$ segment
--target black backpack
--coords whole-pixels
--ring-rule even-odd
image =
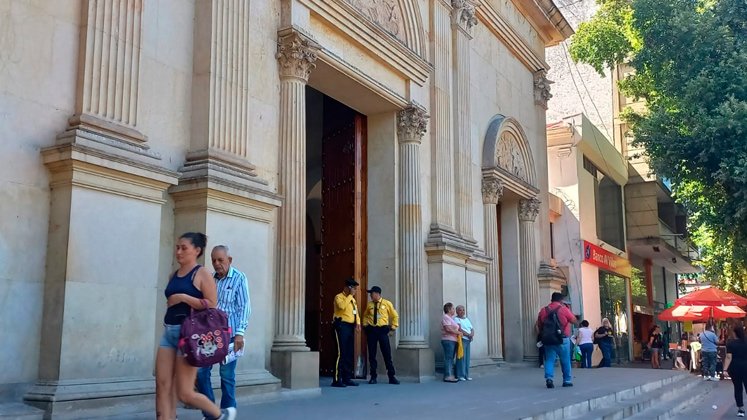
[[[547,314],[545,319],[543,322],[540,334],[542,345],[559,345],[563,343],[564,336],[560,324],[557,314],[557,312],[560,308],[560,306],[553,310],[550,310],[548,306],[544,308]]]

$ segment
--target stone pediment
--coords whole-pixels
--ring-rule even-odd
[[[404,23],[403,14],[399,0],[345,0],[361,12],[365,16],[380,26],[396,38],[406,44],[407,42]]]

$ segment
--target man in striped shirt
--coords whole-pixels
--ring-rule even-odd
[[[228,247],[224,245],[219,245],[213,248],[211,256],[217,287],[218,301],[216,306],[228,315],[229,326],[233,335],[232,340],[234,347],[234,353],[244,349],[244,335],[251,311],[247,279],[245,274],[231,266],[232,258]],[[229,363],[220,365],[221,389],[221,408],[236,407],[235,392],[235,371],[237,359]],[[211,381],[212,366],[198,369],[197,384],[198,390],[215,402]]]

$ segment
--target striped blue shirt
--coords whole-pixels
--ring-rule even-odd
[[[251,311],[251,307],[248,289],[248,282],[245,274],[231,266],[226,276],[221,279],[217,279],[218,308],[227,313],[230,327],[233,335],[239,335],[243,336],[247,327],[248,321]],[[217,278],[217,273],[213,275]]]

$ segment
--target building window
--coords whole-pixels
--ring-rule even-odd
[[[550,257],[554,259],[555,258],[554,247],[555,249],[554,236],[554,223],[551,222],[549,231],[550,235]]]
[[[583,168],[594,177],[594,196],[597,227],[597,236],[600,240],[621,250],[625,251],[624,213],[622,187],[601,171],[585,155],[583,158]]]

